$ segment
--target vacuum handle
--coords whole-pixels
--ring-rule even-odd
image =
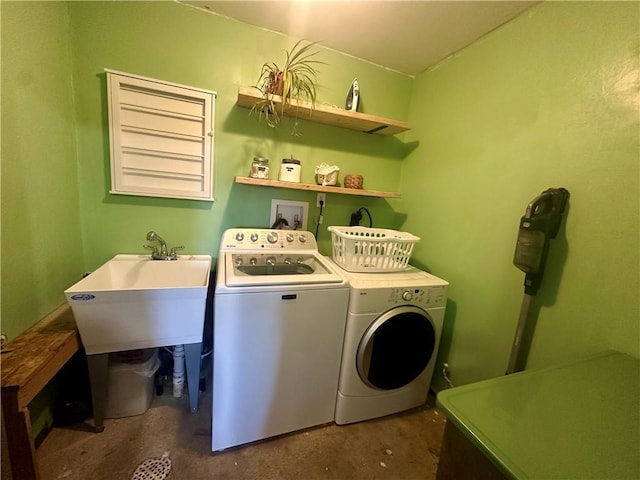
[[[547,189],[529,203],[523,216],[521,222],[521,227],[524,225],[529,228],[539,230],[544,230],[547,236],[552,239],[557,236],[569,193],[565,188],[553,188]],[[531,226],[526,224],[531,222]]]

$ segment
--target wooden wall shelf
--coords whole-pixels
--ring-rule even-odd
[[[319,104],[314,107],[306,102],[292,100],[291,105],[284,106],[284,115],[310,121],[373,134],[389,136],[410,130],[408,123],[362,113],[348,111],[335,107]],[[263,99],[261,92],[253,87],[239,87],[237,101],[238,106],[250,109],[259,101]],[[281,104],[282,98],[278,96],[274,96],[275,103]]]
[[[383,198],[400,198],[401,194],[394,192],[390,192],[349,188],[330,186],[326,186],[311,184],[298,183],[259,179],[236,176],[235,183],[268,187],[272,187],[319,192],[352,195]]]

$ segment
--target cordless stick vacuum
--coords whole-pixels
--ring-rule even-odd
[[[569,195],[568,191],[563,188],[549,188],[532,200],[528,205],[524,215],[520,221],[518,236],[513,261],[514,265],[525,273],[524,288],[524,296],[506,375],[522,370],[520,355],[522,339],[526,327],[532,300],[537,293],[542,281],[550,240],[557,236]]]

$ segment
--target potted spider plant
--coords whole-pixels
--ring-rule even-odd
[[[313,106],[316,100],[317,72],[315,66],[325,63],[312,58],[319,52],[311,49],[318,42],[308,42],[300,39],[286,54],[285,62],[281,67],[274,62],[267,62],[263,64],[259,78],[255,87],[262,93],[263,99],[255,103],[251,110],[257,112],[260,118],[264,118],[267,125],[271,127],[278,127],[286,106],[291,105],[291,100],[300,100],[309,102]]]

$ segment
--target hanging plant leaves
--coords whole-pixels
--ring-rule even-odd
[[[263,65],[256,86],[261,92],[264,99],[258,102],[252,107],[251,112],[258,112],[260,120],[264,119],[266,124],[271,127],[278,126],[287,106],[290,106],[293,100],[306,101],[314,107],[316,101],[317,71],[316,66],[325,63],[312,58],[320,52],[311,50],[319,42],[309,42],[300,39],[286,54],[286,60],[281,69],[275,62],[267,62]],[[275,96],[281,97],[280,105],[277,109]],[[297,120],[294,129],[297,133]]]

